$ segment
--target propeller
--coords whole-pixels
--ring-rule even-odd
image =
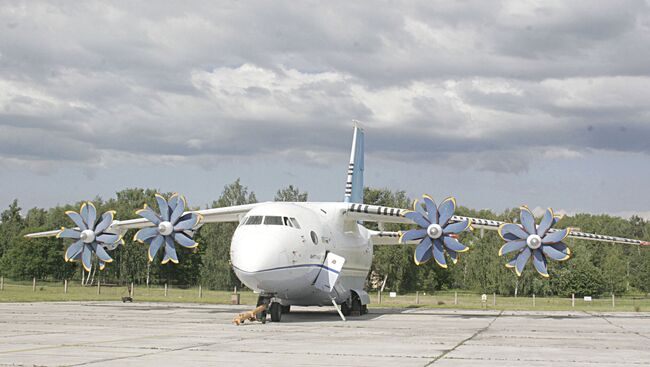
[[[559,219],[549,207],[545,213],[539,225],[536,225],[534,216],[528,207],[522,206],[520,210],[521,225],[509,223],[503,224],[498,229],[499,235],[507,242],[499,249],[499,256],[511,253],[516,253],[515,257],[505,265],[510,268],[514,268],[517,275],[521,276],[523,269],[531,257],[534,266],[538,273],[544,277],[549,277],[547,266],[547,257],[557,261],[567,260],[571,254],[570,249],[562,241],[570,234],[570,229],[552,230],[552,226],[556,224]]]
[[[92,202],[86,202],[82,204],[78,213],[74,211],[66,211],[65,214],[78,226],[75,228],[68,228],[62,227],[60,232],[57,234],[57,238],[70,238],[76,240],[66,251],[64,257],[66,262],[80,260],[85,270],[90,272],[92,265],[92,254],[94,253],[99,260],[100,271],[104,269],[106,264],[113,261],[106,251],[106,248],[114,249],[116,245],[124,243],[120,235],[113,233],[107,231],[113,220],[115,211],[107,211],[98,220],[96,209]]]
[[[186,206],[186,199],[182,196],[178,194],[174,194],[167,200],[162,196],[158,194],[155,195],[159,210],[159,212],[156,212],[145,204],[144,208],[137,211],[136,214],[146,219],[155,226],[141,229],[135,235],[134,240],[149,244],[148,257],[149,261],[152,261],[162,246],[164,249],[164,256],[162,261],[163,265],[169,262],[178,263],[178,259],[175,246],[175,242],[186,248],[194,248],[199,245],[193,240],[194,230],[201,219],[200,215],[196,213],[184,213]]]
[[[402,215],[417,224],[419,228],[400,233],[400,244],[408,241],[421,240],[415,249],[414,260],[417,265],[423,264],[433,258],[440,267],[447,268],[447,263],[445,257],[445,251],[454,264],[457,262],[459,253],[468,251],[470,248],[457,241],[457,235],[471,227],[471,223],[469,219],[458,222],[449,223],[456,209],[456,200],[452,197],[445,199],[438,207],[430,196],[423,195],[423,204],[415,200],[413,206],[413,211],[407,211]]]

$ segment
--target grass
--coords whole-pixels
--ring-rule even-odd
[[[616,297],[613,308],[611,297],[594,298],[589,303],[582,298],[575,297],[575,306],[572,306],[572,298],[546,297],[536,297],[533,304],[533,297],[513,297],[496,295],[496,301],[493,294],[487,295],[487,302],[483,303],[480,294],[462,292],[458,291],[456,299],[455,291],[445,291],[432,294],[411,294],[399,295],[394,298],[390,298],[387,292],[382,293],[381,307],[414,308],[418,307],[429,308],[483,309],[500,310],[530,310],[561,311],[565,310],[586,311],[650,312],[650,297],[638,295],[634,296]],[[371,301],[377,307],[378,299],[377,291],[371,294]]]
[[[384,291],[379,304],[377,292],[371,292],[371,307],[406,308],[444,308],[467,309],[518,310],[554,310],[638,312],[650,312],[650,297],[638,296],[617,297],[613,308],[610,296],[587,302],[580,298],[575,298],[575,307],[572,307],[571,298],[543,297],[536,297],[534,306],[532,297],[510,297],[496,296],[496,305],[492,294],[488,295],[487,302],[483,303],[479,294],[458,291],[456,299],[454,290],[442,292],[398,295],[394,298],[389,297],[389,293]],[[98,295],[97,286],[82,287],[78,282],[68,282],[68,292],[64,293],[63,282],[38,282],[34,291],[31,282],[16,282],[5,279],[4,288],[0,293],[0,302],[37,302],[94,301],[120,301],[121,297],[129,295],[126,286],[102,286]],[[198,287],[186,288],[169,287],[166,296],[164,287],[156,286],[135,286],[134,300],[142,302],[175,302],[221,304],[230,304],[232,291],[217,291],[203,289],[201,298]],[[241,304],[254,305],[258,296],[250,291],[239,292]]]
[[[8,282],[5,278],[4,290],[0,291],[0,302],[47,302],[84,301],[121,301],[121,297],[128,296],[127,286],[101,286],[99,295],[96,285],[83,287],[78,283],[69,282],[67,293],[64,293],[64,287],[63,282],[38,282],[34,291],[31,283],[17,282]],[[232,292],[226,291],[202,290],[202,297],[199,297],[199,291],[198,287],[184,289],[169,287],[166,296],[164,287],[154,286],[148,288],[144,286],[135,286],[134,301],[151,302],[176,302],[222,304],[229,304]],[[241,304],[255,304],[258,296],[252,292],[239,292]]]

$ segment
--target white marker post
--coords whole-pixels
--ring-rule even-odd
[[[67,279],[64,279],[64,294],[67,294],[68,288],[68,283]]]
[[[533,307],[537,306],[536,305],[536,298],[534,293],[532,296],[533,303]]]

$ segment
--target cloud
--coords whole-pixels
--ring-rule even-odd
[[[72,161],[87,166],[114,164],[116,160],[135,156],[144,161],[191,162],[204,165],[219,159],[276,155],[323,164],[347,151],[351,118],[362,120],[368,129],[368,154],[396,160],[429,160],[456,167],[506,173],[524,173],[536,160],[578,158],[595,151],[650,152],[649,66],[650,14],[645,1],[625,1],[620,3],[508,1],[488,4],[480,1],[403,3],[397,12],[391,7],[359,3],[333,5],[259,2],[219,4],[193,2],[180,12],[176,3],[159,2],[155,8],[142,4],[116,4],[92,2],[58,4],[35,2],[4,2],[0,9],[0,155],[7,165],[26,161],[63,165]]]

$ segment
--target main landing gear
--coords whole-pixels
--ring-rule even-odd
[[[360,297],[356,293],[352,292],[351,298],[347,301],[341,304],[341,311],[344,316],[358,316],[363,315],[368,313],[367,305],[362,305]]]

